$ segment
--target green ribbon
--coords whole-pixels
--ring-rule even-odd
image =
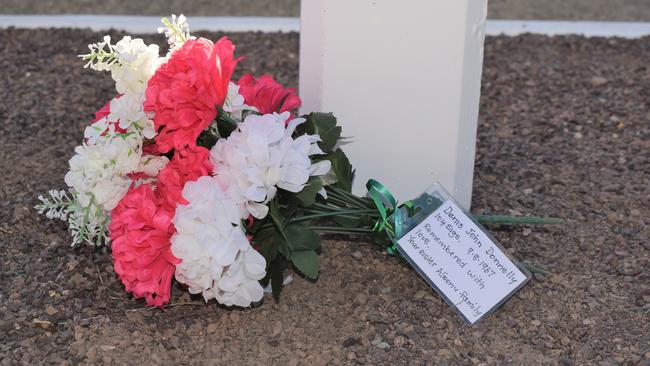
[[[391,239],[397,237],[401,232],[402,219],[401,221],[400,216],[396,214],[392,224],[388,218],[398,209],[398,205],[397,201],[390,191],[385,186],[373,179],[369,179],[366,185],[369,197],[372,199],[380,215],[380,218],[373,227],[373,231],[378,232],[385,231]],[[387,254],[393,255],[397,252],[394,242],[386,248]],[[408,207],[413,204],[410,201],[403,203]]]

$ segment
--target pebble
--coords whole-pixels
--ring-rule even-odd
[[[352,257],[358,260],[361,260],[363,258],[363,254],[362,253],[358,251],[354,251],[351,255],[352,255]]]
[[[51,316],[57,313],[57,310],[51,305],[47,305],[45,308],[45,312],[49,315]]]
[[[608,83],[608,79],[605,78],[600,76],[595,76],[591,78],[591,82],[592,86],[597,87],[604,85]]]
[[[349,337],[343,341],[342,345],[347,348],[353,346],[357,344],[359,340],[359,338],[355,337]]]
[[[356,295],[354,299],[354,303],[360,305],[364,305],[366,304],[368,300],[368,296],[362,293],[360,293]]]
[[[576,132],[575,134],[574,132],[574,137],[575,139],[579,140],[583,138],[583,134],[580,132]]]
[[[376,347],[383,350],[386,350],[390,348],[390,345],[386,342],[384,341],[377,343]]]
[[[210,334],[215,333],[218,328],[218,324],[216,323],[209,323],[207,327],[207,332]]]
[[[534,320],[530,321],[531,324],[532,325],[536,327],[541,325],[541,321],[539,320]]]
[[[393,341],[394,346],[397,347],[401,347],[407,344],[407,342],[408,342],[406,338],[402,336],[397,336]]]

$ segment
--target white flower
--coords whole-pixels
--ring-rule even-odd
[[[119,137],[98,140],[96,144],[84,144],[75,148],[75,154],[69,161],[70,170],[65,177],[66,184],[73,189],[78,195],[79,204],[83,207],[89,206],[94,196],[94,203],[108,210],[113,209],[126,192],[131,182],[127,175],[137,169],[140,158],[140,143],[136,135]]]
[[[171,240],[172,253],[183,262],[176,266],[175,276],[178,281],[187,285],[191,294],[201,293],[206,301],[215,298],[219,303],[229,306],[233,305],[246,307],[262,299],[264,292],[258,281],[264,277],[266,265],[264,257],[252,248],[241,225],[241,217],[236,203],[220,186],[214,177],[203,176],[196,181],[185,184],[182,194],[189,204],[177,206],[173,222],[177,230]]]
[[[292,136],[297,126],[306,120],[300,118],[294,119],[284,126],[290,115],[286,112],[281,114],[249,115],[227,139],[220,139],[211,151],[211,160],[214,165],[215,174],[235,186],[240,205],[244,205],[250,214],[260,219],[266,216],[268,208],[265,204],[274,197],[278,188],[293,192],[300,192],[311,176],[322,176],[330,170],[330,161],[324,161],[312,164],[310,155],[323,153],[316,143],[321,140],[318,135],[302,135],[293,140]]]
[[[133,39],[128,36],[124,36],[114,47],[116,55],[117,63],[111,67],[111,76],[115,80],[117,92],[121,94],[132,94],[136,96],[144,95],[148,80],[154,73],[162,61],[159,57],[159,47],[156,45],[146,45],[142,39]]]
[[[159,172],[163,168],[169,163],[169,159],[165,156],[145,155],[141,157],[137,170],[138,172],[142,172],[150,177],[156,177]]]
[[[163,18],[162,22],[166,27],[158,27],[158,33],[164,33],[168,41],[170,48],[170,52],[181,48],[188,39],[192,39],[186,17],[182,14],[177,17],[173,14],[171,22],[168,18]]]
[[[105,117],[98,120],[85,128],[84,133],[84,138],[88,144],[95,144],[101,138],[104,133],[111,135],[115,133],[114,125],[109,123],[108,119]]]
[[[223,106],[223,110],[228,113],[237,120],[241,121],[242,117],[244,111],[258,111],[255,107],[246,105],[245,101],[243,96],[239,94],[239,90],[240,86],[230,81],[228,87],[228,92]]]

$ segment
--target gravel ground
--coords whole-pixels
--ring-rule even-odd
[[[261,0],[247,1],[225,0],[155,0],[151,1],[113,0],[95,1],[91,0],[0,0],[0,13],[11,14],[34,14],[67,13],[165,15],[172,13],[219,16],[300,16],[300,0]],[[496,19],[545,19],[635,21],[650,21],[650,2],[646,0],[519,0],[488,0],[488,17]]]
[[[297,276],[277,306],[269,297],[256,309],[230,310],[192,297],[175,286],[171,305],[164,311],[148,309],[125,294],[112,269],[110,255],[87,247],[69,248],[64,223],[48,221],[34,212],[35,196],[52,187],[62,187],[67,162],[91,114],[114,94],[109,76],[82,69],[76,55],[102,35],[75,30],[8,30],[0,31],[0,172],[0,352],[0,364],[296,364],[579,365],[650,365],[650,225],[648,221],[650,202],[650,71],[646,63],[650,52],[650,39],[617,40],[530,36],[487,38],[474,194],[474,213],[558,215],[568,219],[567,226],[552,228],[491,228],[494,234],[516,257],[552,272],[547,276],[539,276],[477,327],[466,326],[412,269],[363,242],[331,238],[323,243],[321,278],[314,284]],[[298,34],[232,34],[241,55],[248,55],[239,71],[272,72],[282,82],[296,86]]]

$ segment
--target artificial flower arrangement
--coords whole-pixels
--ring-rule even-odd
[[[82,144],[76,147],[65,178],[68,190],[51,190],[48,197],[39,196],[38,212],[67,222],[72,236],[72,245],[87,244],[110,247],[116,273],[128,292],[136,298],[144,298],[148,306],[162,307],[169,302],[173,278],[193,293],[227,306],[247,307],[262,300],[265,287],[270,287],[277,301],[283,285],[285,269],[292,267],[309,279],[316,279],[319,272],[320,233],[367,234],[377,243],[389,246],[390,240],[377,228],[381,215],[372,199],[351,195],[353,169],[340,146],[341,130],[332,114],[313,113],[298,118],[293,112],[302,104],[294,89],[286,88],[267,75],[256,78],[248,73],[235,82],[231,77],[240,59],[235,57],[233,44],[226,36],[216,42],[191,36],[185,17],[174,17],[162,20],[170,51],[161,57],[157,46],[126,36],[113,45],[108,35],[103,42],[90,45],[90,53],[81,56],[90,69],[110,72],[115,82],[117,95],[95,114],[95,119],[85,130]]]

